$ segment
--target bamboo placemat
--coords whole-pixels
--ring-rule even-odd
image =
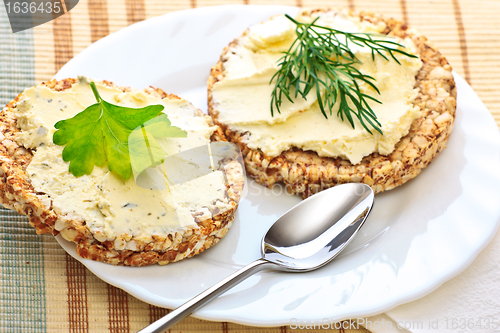
[[[122,291],[101,281],[79,263],[67,255],[50,235],[38,236],[28,224],[26,218],[1,208],[0,213],[0,332],[134,332],[167,313],[167,309],[161,309],[138,300]],[[80,0],[79,4],[69,13],[53,21],[33,29],[15,34],[11,33],[4,7],[0,5],[0,103],[4,105],[25,88],[49,79],[69,60],[93,42],[130,24],[173,11],[198,7],[226,4],[267,4],[265,0],[173,0]],[[449,60],[455,70],[470,83],[494,116],[496,122],[500,127],[500,93],[497,88],[500,84],[500,2],[496,0],[382,0],[378,1],[360,0],[279,0],[272,3],[308,7],[329,6],[374,11],[403,20],[429,37]],[[211,322],[187,318],[172,328],[169,332],[259,332],[280,333],[292,331],[290,327],[257,328],[222,322]],[[303,332],[337,332],[337,330],[307,330]],[[369,332],[365,330],[342,330],[338,332]]]

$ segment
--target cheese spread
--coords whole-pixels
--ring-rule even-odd
[[[134,179],[123,180],[104,167],[95,166],[91,174],[80,177],[76,177],[68,171],[69,163],[62,160],[63,146],[56,145],[51,141],[55,130],[54,125],[58,120],[71,118],[96,102],[87,79],[82,78],[69,89],[57,92],[43,86],[39,86],[27,89],[15,109],[18,127],[22,130],[17,137],[17,142],[27,148],[36,149],[33,158],[26,171],[36,192],[44,193],[50,197],[54,211],[60,215],[65,215],[72,219],[83,220],[98,241],[113,241],[116,250],[137,250],[137,241],[145,245],[156,235],[163,235],[184,227],[197,227],[193,214],[197,216],[212,216],[208,212],[218,211],[223,212],[231,208],[226,190],[225,176],[222,171],[207,172],[180,183],[176,183],[164,189],[155,189],[138,186]],[[138,108],[154,104],[161,104],[173,125],[179,127],[187,132],[187,138],[167,138],[159,143],[170,155],[208,144],[215,128],[209,124],[206,117],[197,115],[197,109],[185,100],[170,98],[161,99],[141,91],[124,92],[116,88],[97,84],[100,95],[105,100],[116,105]]]
[[[315,90],[311,91],[306,98],[298,97],[289,102],[284,96],[280,114],[275,110],[272,116],[270,110],[271,98],[274,82],[270,84],[271,79],[278,69],[278,61],[289,48],[296,37],[295,24],[280,14],[261,24],[250,27],[244,35],[231,44],[223,56],[223,78],[214,85],[212,91],[213,106],[218,114],[218,121],[227,126],[231,130],[246,134],[243,139],[249,148],[259,150],[268,156],[274,157],[293,147],[315,151],[319,156],[344,158],[355,164],[359,163],[363,157],[374,152],[386,155],[392,152],[397,142],[408,133],[412,122],[420,116],[420,109],[411,103],[417,95],[415,84],[415,77],[422,65],[421,59],[395,54],[401,65],[392,59],[388,61],[379,55],[372,59],[372,54],[369,48],[349,43],[350,49],[362,63],[356,66],[362,73],[373,77],[380,94],[364,82],[360,82],[361,91],[379,100],[382,104],[370,101],[369,103],[381,124],[383,136],[374,130],[372,136],[354,116],[355,127],[337,117],[338,102],[327,119],[320,113]],[[322,13],[316,24],[348,32],[365,33],[379,33],[385,29],[385,23],[375,24],[352,17],[345,12],[333,13]],[[383,36],[404,45],[409,53],[415,53],[416,47],[410,39],[401,40]],[[296,19],[302,22],[311,22],[314,18],[299,15]]]

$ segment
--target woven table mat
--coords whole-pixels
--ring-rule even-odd
[[[38,236],[28,224],[26,218],[0,207],[0,332],[135,332],[165,314],[168,310],[149,305],[100,280],[78,262],[65,253],[51,235]],[[202,6],[229,4],[269,4],[263,0],[238,1],[224,0],[81,0],[71,12],[43,25],[27,31],[12,34],[4,7],[0,5],[0,104],[4,105],[25,88],[50,79],[65,63],[95,41],[126,26],[142,20],[174,11]],[[448,59],[455,71],[469,82],[492,113],[496,123],[500,126],[500,57],[500,1],[496,0],[382,0],[378,1],[360,0],[279,0],[272,3],[307,7],[330,6],[373,11],[400,19],[428,36]],[[257,328],[230,323],[202,321],[189,317],[173,327],[169,332],[292,332],[291,327]],[[303,332],[369,332],[365,330],[321,330],[307,329]]]

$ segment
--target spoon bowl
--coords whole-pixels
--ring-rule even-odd
[[[262,240],[261,249],[261,258],[254,261],[198,295],[162,318],[140,331],[140,333],[158,333],[163,331],[250,276],[262,270],[271,269],[289,272],[305,272],[314,270],[325,265],[334,259],[347,245],[354,237],[364,223],[370,212],[374,202],[374,194],[371,188],[364,184],[343,184],[320,192],[304,200],[282,215],[270,228]]]
[[[335,258],[353,238],[364,223],[374,203],[374,195],[372,189],[364,184],[351,183],[338,186],[318,193],[304,200],[282,215],[271,227],[262,240],[261,251],[261,257],[277,265],[279,270],[288,271],[311,271],[323,266]]]

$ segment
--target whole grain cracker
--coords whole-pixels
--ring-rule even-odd
[[[223,130],[226,137],[240,147],[244,158],[247,174],[264,186],[270,187],[282,181],[289,193],[300,194],[305,198],[323,190],[339,184],[354,182],[367,184],[377,193],[393,189],[416,177],[437,155],[445,146],[453,127],[456,107],[456,90],[451,67],[446,59],[426,38],[413,29],[409,29],[404,23],[394,19],[385,19],[380,15],[369,12],[356,13],[351,11],[349,15],[376,24],[384,22],[386,27],[382,34],[404,38],[411,38],[416,46],[423,65],[417,74],[415,86],[419,91],[413,104],[420,108],[421,116],[412,123],[409,133],[399,141],[392,153],[386,156],[376,153],[364,157],[361,162],[355,165],[341,158],[320,157],[316,152],[294,148],[283,152],[277,157],[266,156],[263,152],[257,149],[250,149],[245,142],[245,136],[250,134],[230,130],[226,125],[218,121],[218,111],[214,106],[212,91],[214,84],[224,78],[224,68],[225,56],[237,39],[224,49],[219,61],[212,69],[208,81],[208,111],[214,120]],[[338,11],[331,9],[302,10],[301,15],[306,16]]]
[[[50,197],[43,193],[37,193],[32,186],[26,170],[33,157],[34,151],[18,145],[16,141],[16,134],[20,132],[13,111],[23,94],[20,94],[0,112],[0,202],[6,207],[29,217],[30,224],[36,229],[37,234],[50,233],[54,235],[60,234],[67,240],[76,243],[76,251],[80,257],[117,265],[142,266],[157,263],[161,265],[191,257],[202,252],[215,244],[227,233],[233,222],[243,187],[243,168],[238,162],[233,161],[220,166],[226,177],[228,185],[226,186],[230,204],[232,208],[222,213],[211,211],[211,217],[201,220],[197,219],[198,227],[185,227],[168,234],[153,237],[153,242],[143,243],[133,237],[128,240],[137,243],[137,251],[114,249],[114,242],[109,241],[101,242],[97,241],[85,224],[85,220],[72,218],[67,215],[57,214],[52,208]],[[72,78],[59,81],[54,80],[40,84],[56,91],[62,91],[70,88],[77,80]],[[160,89],[151,87],[143,90],[148,94],[161,99],[181,99],[177,96],[167,94]],[[212,141],[226,141],[225,135],[218,127],[211,137]],[[119,87],[108,81],[100,82],[110,87],[115,87],[124,92],[132,91],[127,87]],[[204,117],[211,122],[210,118],[198,110],[197,116]]]

